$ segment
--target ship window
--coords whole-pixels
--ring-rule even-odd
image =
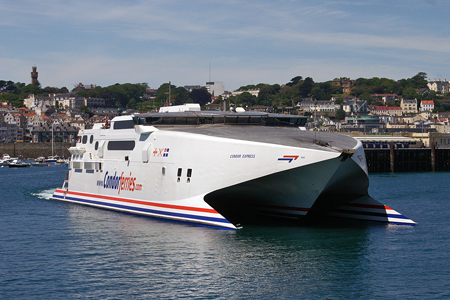
[[[113,126],[114,130],[121,129],[133,129],[135,125],[134,121],[132,120],[126,120],[124,121],[115,121]]]
[[[110,150],[133,150],[135,146],[135,141],[109,141],[108,144],[107,149]]]
[[[86,144],[87,143],[87,139],[88,139],[87,135],[84,135],[82,138],[82,144]]]
[[[90,144],[94,143],[93,142],[93,138],[94,138],[92,134],[90,137]]]
[[[187,177],[191,177],[192,173],[192,169],[188,169],[187,172]]]
[[[95,150],[98,150],[99,145],[98,141],[96,141],[95,146]]]
[[[182,168],[178,168],[177,176],[180,177],[182,174]]]

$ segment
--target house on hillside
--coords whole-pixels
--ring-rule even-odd
[[[297,106],[300,110],[302,110],[306,112],[310,112],[315,110],[314,106],[316,105],[316,101],[302,101],[298,103]]]
[[[366,101],[358,100],[354,99],[356,100],[349,100],[345,102],[343,106],[343,110],[347,113],[368,113],[368,106]]]
[[[442,82],[440,79],[438,80],[437,81],[435,77],[433,82],[429,78],[428,81],[427,85],[429,89],[429,90],[442,93],[446,93],[450,92],[450,84],[445,78]]]
[[[332,81],[332,85],[341,87],[342,89],[343,94],[350,94],[352,86],[354,82],[355,81],[348,79],[350,78],[342,77],[338,79],[337,78]]]
[[[401,116],[402,114],[402,108],[400,107],[381,106],[380,106],[370,106],[370,110],[373,115],[384,115]]]
[[[398,95],[394,93],[392,94],[372,94],[371,96],[375,99],[377,99],[383,101],[383,103],[388,104],[394,104],[398,99]]]
[[[402,99],[400,105],[404,114],[416,114],[418,113],[417,106],[417,99]]]
[[[430,112],[433,111],[434,107],[434,101],[432,100],[423,100],[421,101],[420,110],[421,112],[430,111]]]

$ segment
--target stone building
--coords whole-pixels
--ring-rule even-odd
[[[354,81],[350,80],[350,79],[345,77],[341,77],[341,78],[333,80],[332,83],[333,86],[338,86],[342,88],[343,95],[344,94],[350,94],[352,86],[352,85]]]

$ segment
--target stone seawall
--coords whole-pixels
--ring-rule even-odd
[[[52,155],[52,143],[0,143],[0,155],[8,154],[12,157],[17,157],[21,155],[25,158],[36,158],[42,156],[47,157]],[[73,145],[71,143],[67,143],[55,142],[53,145],[53,151],[54,155],[70,157],[70,153],[67,149]]]

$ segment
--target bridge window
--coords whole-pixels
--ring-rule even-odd
[[[108,144],[107,149],[110,150],[116,150],[129,151],[134,149],[135,145],[135,141],[109,141]]]
[[[133,129],[135,125],[134,121],[132,120],[126,120],[124,121],[115,121],[113,127],[114,130],[121,129]]]

